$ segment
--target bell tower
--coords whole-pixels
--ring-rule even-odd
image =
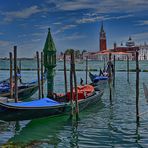
[[[100,51],[104,51],[107,50],[106,41],[106,34],[103,27],[103,21],[101,26],[100,33]]]

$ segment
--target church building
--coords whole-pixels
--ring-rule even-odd
[[[103,27],[103,21],[101,26],[100,33],[100,51],[106,51],[107,49],[106,38],[106,34]]]

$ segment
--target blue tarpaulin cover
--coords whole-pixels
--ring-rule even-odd
[[[106,76],[96,76],[93,81],[93,82],[97,82],[101,80],[107,80],[109,78]]]
[[[28,101],[30,102],[25,102],[11,103],[5,103],[6,105],[10,105],[14,107],[16,106],[17,107],[38,107],[53,106],[59,105],[62,104],[58,102],[48,98],[43,98],[39,100]]]

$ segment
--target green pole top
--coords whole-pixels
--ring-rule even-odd
[[[56,50],[54,42],[50,31],[50,28],[48,28],[48,32],[46,40],[43,51],[44,53],[44,65],[49,71],[54,68],[56,67]]]
[[[46,52],[56,52],[55,44],[54,43],[50,30],[50,28],[48,28],[48,33],[44,47],[43,51]]]

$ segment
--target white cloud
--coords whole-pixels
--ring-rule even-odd
[[[56,34],[66,31],[64,30],[66,30],[76,27],[78,25],[72,24],[68,24],[70,25],[66,25],[60,28],[60,29],[53,33]]]
[[[63,23],[59,22],[54,22],[53,25],[61,25]]]
[[[4,56],[8,57],[9,56],[9,52],[11,52],[13,48],[14,44],[13,42],[8,41],[4,40],[0,40],[0,57],[4,57]]]
[[[135,12],[140,11],[147,10],[148,1],[146,0],[113,0],[104,0],[100,1],[96,0],[77,0],[73,1],[65,0],[50,0],[47,2],[55,4],[56,8],[55,10],[68,11],[73,11],[77,10],[88,9],[95,10],[97,12],[102,13],[119,12],[123,11],[124,12]]]
[[[39,33],[38,31],[37,33],[33,33],[32,36],[36,36],[37,37],[45,35],[45,33],[40,33],[42,32]]]
[[[46,9],[40,9],[38,6],[34,5],[35,6],[32,6],[28,8],[23,9],[19,11],[12,11],[3,13],[4,17],[5,15],[4,21],[9,22],[10,22],[16,19],[24,19],[28,18],[34,14],[41,12],[46,11]]]
[[[0,46],[4,46],[3,47],[10,45],[10,42],[8,41],[0,40]]]
[[[51,27],[48,25],[35,25],[36,28],[37,26],[37,28],[42,30],[46,30]]]
[[[65,36],[59,39],[60,40],[76,40],[84,38],[86,38],[86,36],[78,34],[79,33],[75,33],[73,34],[69,35],[71,36]]]
[[[102,16],[97,16],[93,17],[83,18],[82,19],[75,21],[79,24],[84,23],[90,23],[95,22],[100,20],[104,20],[104,17]]]
[[[126,15],[116,16],[104,18],[107,20],[110,19],[118,19],[116,20],[120,19],[123,19],[135,16],[132,14],[128,14]]]
[[[89,23],[99,21],[106,20],[119,19],[123,19],[135,16],[132,14],[130,14],[118,16],[111,16],[111,17],[107,15],[103,16],[94,16],[94,14],[92,15],[90,14],[92,13],[89,14],[85,16],[83,16],[85,17],[76,21],[78,24],[85,23]],[[88,15],[89,17],[87,17]],[[91,17],[89,16],[93,16]]]
[[[137,33],[132,35],[133,38],[138,41],[147,40],[148,34],[148,32],[144,32],[140,33]]]
[[[37,42],[41,41],[41,39],[32,39],[32,42]]]
[[[137,22],[139,23],[136,25],[145,26],[143,25],[148,25],[148,20],[142,20]]]

